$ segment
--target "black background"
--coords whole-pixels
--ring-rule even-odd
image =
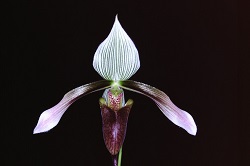
[[[200,1],[196,0],[184,1],[169,0],[165,1],[105,1],[85,0],[59,1],[45,1],[9,2],[4,8],[9,9],[2,15],[3,39],[4,43],[1,47],[1,70],[4,71],[2,94],[4,98],[2,114],[3,130],[1,136],[3,140],[1,165],[39,165],[44,166],[95,165],[112,165],[110,156],[104,145],[98,100],[103,92],[97,92],[82,98],[73,104],[64,115],[59,124],[49,132],[41,134],[33,135],[33,130],[41,113],[56,104],[66,92],[81,85],[102,79],[92,67],[93,56],[99,44],[106,38],[110,31],[116,14],[118,14],[120,22],[137,47],[140,55],[141,68],[131,79],[149,84],[158,88],[167,93],[175,104],[181,108],[188,111],[194,118],[198,127],[197,136],[192,136],[170,122],[150,99],[138,94],[125,91],[126,99],[133,98],[134,104],[129,119],[127,134],[123,149],[122,166],[153,166],[157,165],[176,166],[219,166],[223,165],[232,166],[241,165],[249,159],[249,143],[245,134],[246,127],[242,127],[243,115],[239,93],[239,86],[247,87],[245,83],[240,82],[240,71],[248,67],[239,68],[238,35],[238,4],[234,1]]]

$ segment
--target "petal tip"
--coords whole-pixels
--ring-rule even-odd
[[[37,124],[34,130],[33,129],[33,134],[37,134],[39,133],[46,132],[53,128],[57,125],[59,121],[61,116],[57,117],[59,116],[52,116],[54,115],[50,113],[50,109],[48,110],[43,112],[40,116]]]
[[[40,130],[36,127],[33,131],[33,134],[38,134],[46,131],[38,131]]]
[[[33,134],[38,134],[40,132],[36,132],[34,129]]]
[[[124,32],[124,29],[122,27],[118,18],[118,13],[115,17],[114,26],[121,26],[116,28],[122,28]]]
[[[181,120],[179,124],[176,124],[182,127],[184,129],[190,134],[195,136],[197,132],[197,127],[193,118],[189,113],[185,111],[181,110],[182,111],[183,111],[183,115],[185,115],[181,118],[180,116],[180,120]]]
[[[197,132],[197,128],[196,125],[192,127],[188,132],[190,134],[194,136],[196,136]]]

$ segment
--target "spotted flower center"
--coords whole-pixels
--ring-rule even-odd
[[[108,107],[115,111],[119,110],[124,104],[124,94],[122,89],[120,89],[114,88],[116,89],[110,88],[106,93],[106,100]]]

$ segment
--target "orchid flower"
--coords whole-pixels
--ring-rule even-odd
[[[94,68],[97,72],[104,80],[93,82],[76,88],[66,93],[62,99],[58,104],[42,113],[35,128],[33,133],[35,134],[48,131],[57,125],[62,116],[70,105],[83,96],[99,90],[105,90],[102,97],[99,101],[101,111],[104,142],[111,155],[117,155],[123,144],[125,138],[128,118],[133,102],[130,98],[125,104],[124,91],[122,90],[127,90],[139,93],[152,99],[165,116],[176,125],[182,128],[192,135],[196,135],[197,129],[195,122],[190,114],[174,105],[168,96],[160,90],[156,88],[146,84],[128,79],[137,72],[140,66],[139,54],[133,42],[124,30],[118,20],[118,17],[116,16],[112,29],[108,36],[99,46],[94,54],[93,65]]]

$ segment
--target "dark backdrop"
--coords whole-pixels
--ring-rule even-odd
[[[101,79],[92,66],[93,55],[99,44],[106,38],[110,31],[117,13],[121,24],[137,46],[140,56],[141,68],[131,79],[149,84],[158,88],[167,93],[175,104],[181,108],[188,111],[194,118],[198,127],[197,136],[192,136],[169,121],[151,100],[141,95],[125,91],[126,99],[131,98],[135,101],[130,115],[126,139],[124,143],[122,166],[153,166],[157,165],[176,166],[219,166],[223,165],[232,166],[242,165],[249,156],[249,143],[244,133],[246,128],[240,127],[242,113],[239,108],[239,62],[237,40],[238,19],[237,14],[237,3],[233,1],[200,1],[196,0],[184,1],[165,0],[147,1],[102,1],[88,0],[56,1],[45,1],[9,2],[4,8],[8,9],[2,17],[2,31],[4,43],[1,47],[1,70],[4,71],[2,93],[4,98],[2,114],[3,130],[1,134],[3,146],[1,146],[3,157],[0,161],[1,165],[30,165],[53,166],[57,165],[70,166],[86,165],[90,166],[103,165],[111,166],[111,158],[105,147],[102,135],[101,118],[98,101],[103,92],[97,92],[82,98],[73,104],[64,115],[58,126],[46,133],[33,135],[32,132],[41,113],[56,104],[63,96],[67,92],[75,87]]]

